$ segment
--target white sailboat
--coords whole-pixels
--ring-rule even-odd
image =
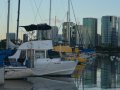
[[[30,65],[29,65],[32,71],[32,75],[35,76],[50,75],[71,75],[75,69],[76,66],[78,62],[77,61],[73,61],[61,60],[60,56],[59,58],[50,58],[48,55],[47,51],[51,49],[53,49],[52,42],[51,40],[39,40],[37,41],[31,41],[24,43],[18,47],[20,48],[17,49],[17,51],[14,55],[9,57],[9,59],[14,59],[18,61],[18,59],[23,51],[25,53],[24,56],[25,54],[25,59],[24,61],[23,59],[23,63],[27,61],[25,60],[28,60],[27,63],[28,61]]]
[[[52,58],[48,57],[48,55],[47,51],[51,49],[53,49],[52,41],[50,40],[39,40],[37,41],[31,41],[21,44],[17,49],[16,53],[12,56],[9,57],[11,63],[14,62],[16,62],[16,64],[10,67],[8,66],[5,67],[5,77],[6,79],[17,78],[23,78],[29,76],[34,76],[51,75],[71,75],[73,73],[78,62],[77,61],[73,61],[61,60],[60,56],[59,58]],[[48,17],[51,18],[51,15]],[[23,27],[25,27],[24,25]],[[51,3],[51,0],[50,1]],[[51,8],[51,5],[50,6]],[[49,23],[50,25],[50,22]],[[38,27],[37,28],[38,30]]]
[[[7,79],[11,79],[24,78],[31,75],[32,73],[31,69],[26,67],[27,66],[22,67],[24,66],[13,66],[15,65],[6,66],[5,64],[4,69],[4,78]],[[8,0],[8,10],[7,25],[7,34],[6,38],[7,40],[6,45],[6,49],[11,48],[12,49],[18,47],[12,43],[9,39],[9,28],[10,14],[10,0]],[[19,22],[19,18],[20,4],[20,0],[19,0],[18,5],[18,13],[17,26],[17,30],[18,32]],[[10,61],[10,63],[13,63],[13,61]]]

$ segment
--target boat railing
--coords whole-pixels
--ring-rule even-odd
[[[10,62],[8,61],[3,62],[5,63],[4,66],[14,66],[14,67],[18,66],[22,66],[19,62],[13,61]]]

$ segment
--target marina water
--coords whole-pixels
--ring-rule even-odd
[[[91,64],[86,66],[86,67],[83,73],[81,73],[80,78],[61,77],[48,77],[50,76],[42,77],[29,77],[25,79],[15,80],[5,80],[4,85],[0,85],[0,90],[119,90],[120,88],[120,74],[119,72],[120,68],[119,55],[117,54],[111,54],[113,55],[107,54],[98,54],[95,61]]]

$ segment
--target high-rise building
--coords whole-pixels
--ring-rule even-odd
[[[91,47],[92,48],[96,46],[97,42],[97,19],[95,18],[83,18],[83,27],[85,28],[84,33],[84,41],[83,39],[85,46],[85,48]]]
[[[52,42],[57,42],[58,38],[58,27],[56,26],[50,26],[52,27],[51,30],[41,30],[37,31],[37,39],[40,40],[50,39],[54,41]]]
[[[63,35],[62,34],[58,34],[58,42],[61,41],[63,41]]]
[[[118,19],[118,45],[120,48],[120,16]]]
[[[47,34],[48,38],[52,40],[54,44],[55,43],[58,42],[58,27],[56,26],[50,26],[53,28],[47,32]]]
[[[83,33],[84,29],[83,25],[75,25],[76,33],[76,45],[77,45],[81,47],[83,47]]]
[[[97,39],[98,43],[97,41],[97,46],[101,46],[101,35],[99,34],[97,34]]]
[[[117,17],[115,16],[103,16],[101,22],[101,32],[102,40],[102,44],[106,46],[117,46],[118,44],[118,36],[117,33],[118,35],[117,28],[117,23],[118,25],[117,21]]]
[[[72,42],[72,38],[73,40],[72,36],[74,36],[73,33],[74,35],[74,30],[76,29],[73,29],[74,23],[72,22],[64,22],[63,24],[62,33],[63,31],[63,36],[65,43],[69,44],[69,46]]]
[[[9,34],[9,38],[11,41],[15,41],[16,37],[16,34],[14,33],[9,33],[8,36]],[[6,35],[7,35],[7,34],[6,33]]]

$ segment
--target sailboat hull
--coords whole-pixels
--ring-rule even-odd
[[[32,70],[30,68],[22,67],[5,67],[5,79],[12,79],[25,78],[32,75]]]
[[[35,67],[33,69],[33,75],[37,76],[35,75],[39,76],[46,75],[63,75],[61,76],[67,75],[71,75],[73,73],[78,62],[76,61],[56,61],[50,62],[52,61],[45,61],[47,62],[43,61],[41,64],[41,61],[37,61],[35,64]]]

